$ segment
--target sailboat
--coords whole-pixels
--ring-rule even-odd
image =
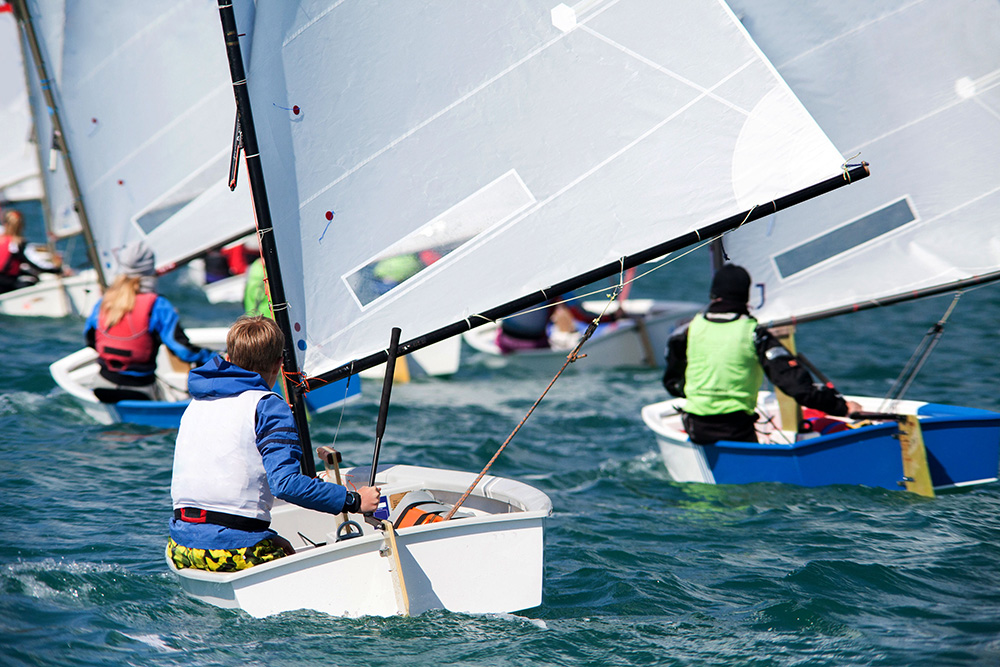
[[[717,235],[868,175],[866,165],[844,167],[844,160],[763,57],[725,4],[716,0],[669,4],[653,0],[624,0],[556,6],[541,2],[362,3],[327,0],[261,4],[256,11],[250,71],[244,71],[239,26],[226,0],[219,0],[256,210],[277,322],[285,333],[284,375],[294,385],[288,393],[305,452],[313,447],[301,400],[313,388],[375,366],[420,349]],[[459,612],[511,612],[537,605],[542,598],[543,520],[552,506],[542,491],[501,477],[477,484],[474,473],[378,464],[379,432],[372,466],[349,474],[383,485],[384,516],[401,511],[404,494],[419,490],[449,509],[444,521],[395,529],[392,523],[362,526],[363,536],[339,541],[335,518],[280,504],[274,510],[275,527],[295,545],[297,554],[232,574],[173,569],[185,591],[206,602],[262,616],[300,608],[347,616],[403,614],[438,608]],[[436,259],[390,288],[373,284],[378,264],[402,245],[435,251]],[[440,228],[458,241],[440,243]],[[457,493],[469,481],[465,504]]]
[[[621,314],[617,319],[599,323],[588,343],[588,363],[580,367],[590,370],[624,367],[661,366],[663,361],[662,352],[671,333],[691,319],[701,308],[700,304],[684,301],[642,298],[620,299],[609,311]],[[496,341],[500,323],[490,323],[464,333],[463,340],[486,359],[487,364],[494,367],[511,366],[538,371],[554,372],[560,366],[575,342],[577,336],[570,336],[565,344],[533,349],[522,349],[504,352]],[[606,307],[608,303],[594,300],[583,300],[578,303],[583,312],[597,317]],[[588,325],[586,321],[574,322],[577,335],[583,335]],[[550,331],[556,326],[550,322]]]
[[[252,214],[247,187],[238,188],[239,208],[229,196],[228,175],[235,110],[229,100],[224,55],[187,24],[188,17],[211,9],[203,2],[191,0],[166,7],[143,6],[122,2],[90,7],[53,0],[16,0],[12,4],[21,24],[38,141],[48,168],[44,173],[49,201],[46,218],[56,227],[67,210],[79,215],[92,267],[73,277],[45,281],[29,293],[4,295],[2,310],[12,314],[48,315],[87,314],[117,270],[116,250],[140,238],[156,252],[158,273],[174,270],[204,253],[252,232]],[[222,112],[212,114],[216,120],[204,124],[198,113],[231,108],[228,133]],[[76,302],[77,286],[86,287],[86,302]],[[241,11],[252,11],[252,3],[240,3]],[[55,231],[57,237],[73,232]]]
[[[1000,279],[1000,224],[995,212],[1000,201],[1000,48],[1000,5],[982,2],[896,1],[873,5],[733,0],[733,8],[804,104],[846,154],[862,153],[880,165],[879,176],[848,198],[836,193],[774,216],[766,224],[739,229],[723,241],[726,255],[752,275],[751,311],[763,325],[803,327],[810,321],[954,291]],[[995,482],[1000,462],[1000,413],[903,399],[900,391],[888,398],[850,396],[869,412],[886,414],[862,427],[845,421],[828,434],[800,433],[795,413],[781,413],[772,392],[763,392],[759,407],[762,444],[722,442],[704,448],[689,442],[680,423],[681,398],[644,407],[643,420],[655,434],[669,473],[675,480],[714,483],[782,482],[807,486],[847,484],[914,490],[913,469],[930,476],[923,491]],[[926,463],[909,469],[907,445],[917,446],[909,430],[896,425],[915,418],[921,430]]]
[[[224,49],[218,42],[214,21],[197,19],[214,16],[214,6],[202,0],[193,0],[165,5],[113,2],[92,6],[44,0],[14,2],[41,86],[67,174],[85,233],[99,290],[108,284],[117,272],[117,250],[139,239],[155,252],[157,273],[165,273],[208,251],[253,232],[253,215],[248,186],[237,184],[233,193],[229,186],[236,112],[230,93]],[[98,372],[95,350],[86,347],[52,364],[52,377],[69,394],[80,399],[86,411],[105,423],[124,421],[160,426],[176,425],[186,400],[186,370],[161,362],[159,382],[168,401],[102,404],[89,389]],[[225,327],[186,331],[195,343],[221,351],[225,347]],[[240,11],[252,17],[253,2],[238,2]]]

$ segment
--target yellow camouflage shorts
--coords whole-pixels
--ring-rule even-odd
[[[170,538],[166,550],[166,555],[178,569],[189,568],[218,572],[231,572],[241,570],[286,556],[284,550],[269,539],[265,539],[253,546],[235,549],[213,549],[209,550],[186,547],[178,544]]]

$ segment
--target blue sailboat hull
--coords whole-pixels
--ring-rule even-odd
[[[668,438],[647,419],[647,423],[656,431],[668,470],[675,479],[722,484],[742,484],[758,482],[777,482],[810,487],[843,484],[860,485],[898,490],[903,488],[903,468],[900,443],[895,422],[882,422],[800,440],[794,443],[752,443],[723,441],[707,446],[693,445],[680,430]],[[1000,413],[938,404],[922,404],[918,410],[932,484],[937,490],[997,481],[1000,466]]]
[[[160,401],[127,401],[107,405],[108,410],[114,415],[115,421],[168,429],[179,428],[181,417],[189,401],[166,402]],[[361,379],[355,376],[328,384],[305,395],[307,407],[314,412],[320,412],[340,405],[361,396]]]

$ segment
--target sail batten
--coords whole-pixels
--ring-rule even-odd
[[[392,327],[401,327],[405,338],[437,330],[603,266],[644,251],[659,240],[674,239],[841,174],[844,159],[776,73],[723,2],[708,0],[672,5],[652,0],[621,0],[577,10],[535,0],[520,2],[365,3],[306,0],[295,5],[265,3],[257,8],[252,61],[247,75],[279,257],[286,277],[286,293],[300,368],[313,378],[380,351]]]

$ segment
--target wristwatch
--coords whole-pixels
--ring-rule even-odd
[[[350,513],[359,513],[361,506],[361,497],[359,493],[352,491],[348,491],[346,497],[343,509],[343,511]]]

